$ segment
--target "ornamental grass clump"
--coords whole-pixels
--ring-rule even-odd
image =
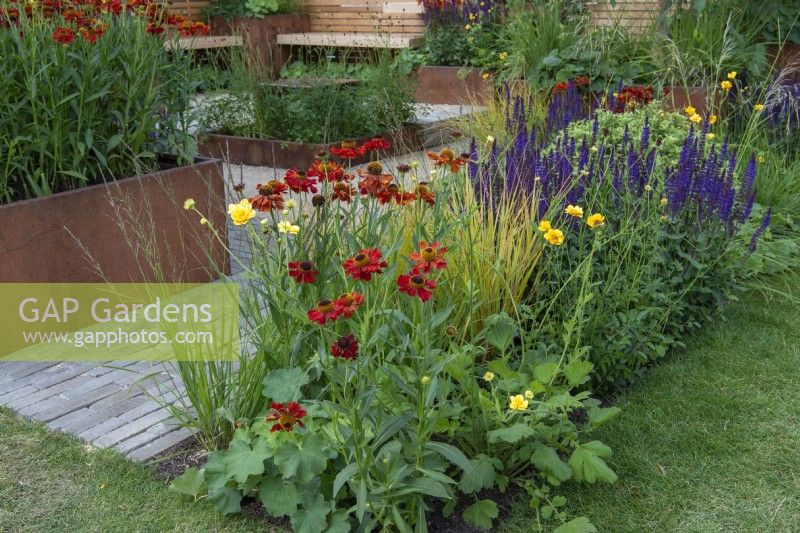
[[[191,145],[187,131],[186,111],[191,88],[188,82],[188,57],[178,51],[166,52],[164,42],[173,35],[193,35],[208,32],[207,26],[167,13],[162,6],[148,1],[95,3],[46,1],[41,3],[0,3],[0,62],[3,72],[0,83],[3,98],[0,104],[0,204],[32,198],[118,178],[125,178],[155,168],[159,153],[173,154],[185,162]]]

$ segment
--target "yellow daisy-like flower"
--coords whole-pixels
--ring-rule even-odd
[[[291,223],[290,221],[283,220],[278,223],[278,231],[281,233],[291,234],[294,235],[298,234],[300,230],[299,226]]]
[[[733,85],[732,84],[730,81],[726,80],[720,83],[720,86],[723,90],[727,91],[731,89]]]
[[[689,120],[694,123],[700,123],[702,119],[700,115],[696,113],[695,113],[689,117]]]
[[[605,224],[605,216],[599,213],[594,213],[587,218],[586,223],[591,229],[595,229],[600,227]]]
[[[764,107],[764,105],[760,103],[758,103],[754,105],[754,111],[759,112],[757,111],[761,111]]]
[[[708,140],[712,140],[717,136],[713,133],[707,133],[706,135],[706,139]]]
[[[235,225],[245,225],[255,216],[255,212],[249,200],[246,198],[236,204],[229,204],[228,209],[228,213],[231,217],[232,220]]]
[[[692,106],[690,105],[685,108],[684,111],[688,116],[694,115],[696,113],[696,109]]]
[[[200,224],[203,225],[208,225],[209,223],[209,221],[204,217],[203,216],[200,220]]]
[[[578,218],[583,218],[584,212],[582,207],[574,205],[568,205],[565,209],[565,213],[571,216]]]
[[[760,155],[757,157],[757,161],[759,164],[763,164],[766,160],[765,156],[764,155]]]
[[[529,400],[534,398],[534,393],[530,390],[526,390],[524,393],[525,398]]]
[[[464,30],[470,30],[471,26],[470,24],[466,24],[464,28],[466,29]]]
[[[287,199],[285,202],[285,207],[288,209],[292,209],[296,207],[296,203],[294,199]]]
[[[505,61],[508,57],[508,53],[504,52],[500,52],[498,55],[498,56],[501,61]]]
[[[546,232],[552,228],[551,223],[547,220],[541,220],[538,226],[538,230],[542,232]]]
[[[183,208],[186,210],[190,210],[194,208],[195,207],[195,203],[194,199],[190,198],[189,198],[184,201]]]
[[[420,381],[422,385],[427,385],[431,380],[431,378],[429,376],[425,375],[423,375]]]
[[[544,237],[550,245],[558,246],[562,245],[564,241],[564,235],[562,231],[558,229],[552,228],[545,232]]]
[[[518,394],[510,397],[509,405],[509,409],[519,411],[525,411],[528,407],[528,400],[526,400],[522,394]]]
[[[668,204],[668,200],[666,197],[662,197],[660,201],[660,204],[662,207],[667,205]]]
[[[482,75],[482,79],[484,80],[488,80],[490,78],[490,74],[488,73],[483,73]]]
[[[493,373],[494,372],[488,371],[483,375],[483,380],[489,382],[490,382],[495,378],[495,374]]]
[[[709,124],[714,125],[717,121],[718,118],[717,115],[713,114],[711,115],[710,115],[708,120]]]
[[[733,80],[736,78],[737,74],[737,72],[736,71],[732,71],[727,73],[727,77],[729,80]]]

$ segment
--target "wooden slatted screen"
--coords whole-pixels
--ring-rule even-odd
[[[201,20],[203,8],[209,4],[211,0],[172,0],[168,2],[170,11],[174,13],[178,13],[192,20]]]
[[[656,19],[660,12],[663,4],[661,0],[617,0],[613,6],[609,0],[599,0],[601,1],[588,3],[586,6],[591,15],[593,23],[599,26],[611,26],[618,23],[622,27],[628,28],[635,32],[640,31],[649,26]]]

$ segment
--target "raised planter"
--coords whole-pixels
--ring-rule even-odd
[[[665,87],[663,100],[665,110],[679,112],[683,112],[686,107],[690,106],[695,108],[698,114],[705,117],[709,114],[709,101],[707,88],[701,87],[691,87],[687,88],[680,86]],[[714,107],[719,110],[719,95],[714,96],[717,101]]]
[[[432,66],[421,66],[416,73],[418,84],[416,91],[416,100],[421,103],[438,104],[462,104],[483,105],[489,102],[492,97],[494,90],[492,82],[483,79],[479,69],[471,68]]]
[[[312,164],[320,152],[327,151],[331,147],[340,145],[341,141],[326,143],[300,143],[269,139],[262,139],[216,134],[208,134],[203,136],[198,149],[205,156],[223,159],[229,163],[280,168],[306,168]],[[419,126],[410,125],[401,129],[384,132],[353,140],[360,144],[374,137],[381,137],[390,141],[392,146],[389,155],[405,153],[422,149],[423,145],[422,135]],[[356,160],[355,163],[362,163],[364,160]]]
[[[774,46],[770,46],[770,57],[775,67],[776,71],[780,71],[788,68],[786,75],[786,80],[793,82],[800,82],[800,44],[786,42],[782,47]]]
[[[198,214],[182,209],[185,198],[194,198],[197,207],[226,239],[225,192],[221,160],[198,160],[194,165],[169,168],[153,173],[0,206],[0,282],[161,282],[205,282],[218,278],[217,269],[228,273],[228,260],[225,246],[214,239],[209,228],[200,224]],[[158,276],[152,271],[151,263],[157,263]]]
[[[277,14],[261,18],[245,17],[233,17],[229,19],[219,16],[212,17],[210,24],[212,35],[222,35],[241,34],[248,52],[258,65],[271,68],[273,74],[277,79],[282,66],[289,60],[289,51],[287,47],[277,46],[277,34],[310,32],[310,19],[308,14]]]

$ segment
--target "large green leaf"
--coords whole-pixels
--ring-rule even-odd
[[[590,373],[594,366],[591,362],[577,358],[572,360],[565,366],[563,371],[568,383],[572,386],[576,386],[581,384],[588,380]]]
[[[278,517],[294,514],[300,502],[300,496],[294,483],[287,483],[278,478],[266,478],[261,484],[259,495],[261,501],[267,511],[271,516]]]
[[[322,533],[327,527],[327,523],[326,518],[332,508],[329,503],[325,501],[322,493],[317,493],[303,499],[300,509],[291,516],[291,522],[295,533]]]
[[[550,475],[562,482],[572,478],[572,470],[569,465],[561,459],[554,448],[542,444],[538,444],[534,450],[531,460],[536,468],[545,473]]]
[[[596,527],[590,522],[588,518],[581,516],[567,522],[556,528],[552,533],[596,533],[597,531]]]
[[[297,443],[288,441],[281,444],[275,453],[274,462],[285,479],[295,477],[302,483],[307,483],[324,471],[327,463],[326,442],[321,436],[310,435],[299,446]]]
[[[499,460],[490,457],[484,454],[480,454],[470,461],[470,469],[465,470],[458,487],[467,494],[478,492],[483,489],[491,488],[494,484],[495,480],[495,467],[498,466]]]
[[[495,430],[488,433],[489,441],[493,443],[501,441],[513,444],[523,439],[534,435],[535,431],[528,424],[522,423],[517,423],[508,427]]]
[[[196,498],[201,495],[206,493],[207,489],[203,473],[194,467],[190,467],[181,475],[172,481],[169,487],[170,489],[179,493],[189,495]]]
[[[263,380],[264,390],[264,396],[273,400],[273,401],[283,403],[296,400],[300,397],[300,389],[309,382],[308,375],[300,368],[293,367],[275,370],[269,373]]]
[[[224,487],[221,489],[209,494],[208,499],[221,514],[231,514],[241,512],[241,502],[243,495],[239,490],[229,487]]]
[[[239,483],[245,483],[250,476],[255,475],[261,475],[264,471],[264,461],[268,458],[272,456],[272,451],[267,440],[259,438],[255,440],[255,444],[252,448],[246,441],[235,439],[232,441],[225,455],[225,466],[230,476]]]
[[[468,458],[464,455],[462,451],[455,447],[449,444],[433,441],[431,441],[425,444],[426,449],[436,452],[452,463],[465,471],[471,469],[471,464]]]
[[[612,483],[617,480],[617,476],[613,471],[605,462],[601,457],[607,457],[611,455],[611,449],[599,441],[592,441],[587,443],[578,445],[572,454],[568,462],[573,471],[575,479],[579,481],[585,481],[592,484],[599,480],[608,483]]]
[[[463,513],[463,519],[467,522],[483,529],[490,529],[493,521],[498,515],[498,509],[495,501],[484,499],[476,502],[468,507]]]
[[[608,421],[615,417],[622,410],[618,407],[614,406],[609,408],[593,407],[586,410],[590,423],[594,427],[599,427],[603,425]]]

